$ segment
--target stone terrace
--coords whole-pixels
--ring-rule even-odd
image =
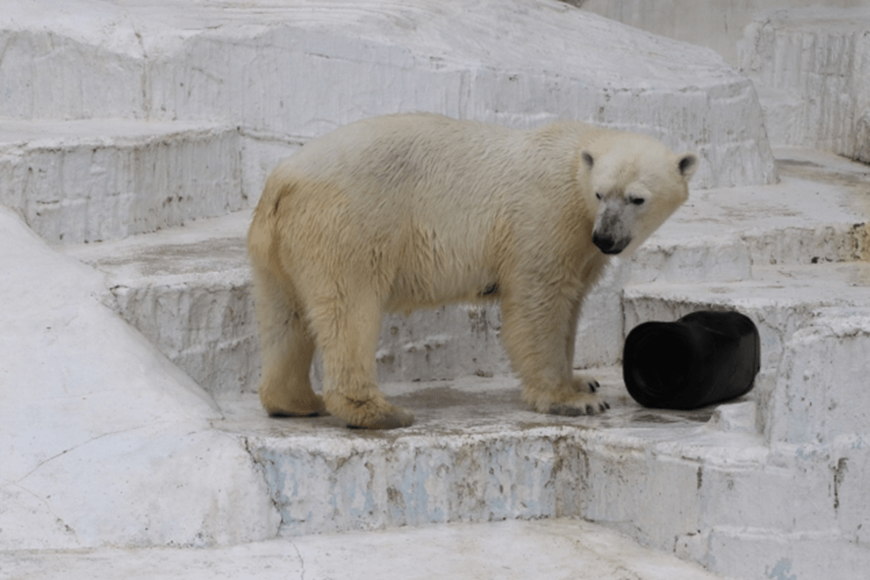
[[[7,443],[0,454],[0,578],[128,577],[271,577],[644,578],[860,578],[870,563],[867,502],[870,346],[870,168],[833,153],[861,159],[861,66],[837,72],[840,115],[857,121],[817,125],[811,97],[783,97],[787,78],[815,78],[816,72],[782,72],[797,35],[815,35],[816,52],[841,53],[833,25],[812,11],[782,12],[749,25],[740,57],[752,79],[734,71],[713,51],[648,34],[556,1],[270,2],[73,1],[48,9],[14,0],[0,14],[0,257],[4,311],[0,312],[0,434]],[[376,114],[422,110],[525,128],[560,118],[575,118],[653,134],[678,150],[693,149],[703,158],[689,201],[631,260],[616,260],[586,306],[574,363],[599,374],[612,409],[602,416],[567,418],[538,415],[525,409],[498,339],[499,309],[461,306],[385,318],[377,362],[385,392],[417,415],[414,427],[390,432],[352,432],[331,417],[277,421],[263,415],[254,391],[260,365],[243,237],[265,176],[280,157],[337,125]],[[623,339],[636,324],[709,308],[736,308],[752,317],[761,331],[763,364],[755,389],[741,400],[692,412],[646,411],[627,397],[619,368]],[[840,21],[866,22],[866,10],[836,12]],[[854,63],[865,50],[857,36],[847,42]],[[789,126],[783,106],[801,112]]]

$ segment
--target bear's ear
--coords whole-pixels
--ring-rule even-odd
[[[696,155],[692,153],[684,153],[678,157],[678,169],[681,175],[688,181],[696,171],[699,161]]]
[[[581,156],[588,169],[592,169],[594,163],[594,159],[592,155],[587,151],[582,151]]]

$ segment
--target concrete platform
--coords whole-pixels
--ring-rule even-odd
[[[279,420],[266,418],[254,394],[218,399],[225,418],[214,427],[240,438],[263,470],[282,518],[281,531],[285,535],[457,522],[475,522],[569,516],[589,518],[620,529],[649,545],[667,543],[698,530],[700,517],[710,517],[701,506],[710,488],[702,488],[703,473],[762,466],[768,453],[755,429],[754,403],[739,402],[722,408],[686,412],[648,411],[627,398],[618,368],[594,370],[612,411],[596,417],[564,418],[533,413],[521,402],[517,380],[507,377],[471,378],[423,383],[388,383],[382,387],[391,400],[411,410],[417,418],[413,427],[391,432],[351,431],[333,417]],[[633,482],[627,488],[617,483],[625,477]],[[670,480],[667,491],[657,483]]]
[[[870,206],[866,192],[870,186],[870,172],[866,165],[850,161],[832,154],[800,148],[775,148],[780,182],[773,186],[719,189],[691,192],[689,199],[668,222],[649,239],[631,262],[630,283],[640,284],[659,280],[690,285],[695,282],[739,281],[751,278],[753,265],[791,265],[866,260],[870,254],[870,229],[867,218]]]
[[[18,552],[0,553],[0,580],[52,580],[60,578],[88,578],[92,580],[141,579],[227,580],[344,579],[367,580],[437,580],[445,578],[460,580],[525,580],[533,578],[584,580],[715,580],[724,578],[668,555],[645,549],[618,533],[578,520],[561,519],[523,522],[510,521],[484,524],[458,524],[368,533],[328,534],[280,539],[219,549],[185,550],[162,548],[132,550],[106,549],[60,553]]]
[[[625,323],[627,331],[647,320],[675,320],[694,311],[712,309],[735,309],[749,316],[757,325],[761,338],[762,368],[754,395],[759,404],[760,420],[763,427],[776,420],[774,409],[768,403],[779,383],[780,368],[787,344],[798,330],[812,324],[820,309],[835,307],[856,310],[870,307],[870,265],[866,262],[839,263],[792,266],[771,266],[754,268],[752,278],[744,281],[723,283],[719,282],[697,283],[690,287],[660,282],[630,286],[625,289],[624,302]]]
[[[814,310],[832,306],[870,307],[870,262],[844,262],[791,266],[770,266],[753,268],[752,278],[745,281],[696,283],[689,287],[683,284],[663,282],[631,285],[625,289],[626,324],[630,329],[646,320],[674,320],[696,310],[729,308],[744,312],[759,323],[762,337],[763,367],[774,366],[778,363],[784,344],[796,330],[811,320]]]

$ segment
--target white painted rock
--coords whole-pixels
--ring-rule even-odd
[[[0,172],[5,176],[0,185],[0,203],[21,212],[30,227],[49,242],[65,244],[116,239],[186,223],[193,219],[218,216],[247,207],[241,180],[241,139],[236,127],[206,123],[153,122],[131,120],[29,121],[0,119]]]
[[[698,151],[703,161],[692,183],[696,188],[774,182],[775,172],[764,129],[764,120],[751,82],[730,68],[714,51],[645,33],[554,0],[411,0],[397,4],[368,0],[350,3],[333,0],[252,0],[245,3],[143,0],[137,2],[59,1],[50,8],[23,0],[10,0],[0,15],[4,54],[0,69],[0,86],[11,87],[0,99],[0,115],[15,118],[89,118],[102,116],[181,120],[225,120],[239,125],[247,135],[265,144],[295,136],[309,138],[363,117],[406,111],[427,111],[527,128],[556,118],[574,118],[657,135],[673,148]]]
[[[211,430],[211,421],[222,416],[213,402],[196,384],[159,354],[150,343],[99,301],[105,292],[101,277],[94,271],[50,250],[11,211],[0,207],[0,400],[0,467],[0,549],[64,549],[103,545],[159,545],[200,546],[256,540],[275,535],[279,521],[261,475],[243,445]]]
[[[870,306],[857,308],[831,308],[815,311],[811,320],[795,334],[785,346],[779,370],[777,385],[772,401],[772,409],[768,433],[772,442],[800,445],[827,445],[858,441],[863,442],[870,438],[870,391],[867,387],[867,377],[870,373],[870,359],[866,356],[870,349]],[[865,272],[863,284],[867,284],[870,272]],[[861,443],[856,449],[863,447],[867,443]]]
[[[756,82],[767,112],[768,134],[775,145],[793,145],[827,150],[859,161],[870,162],[870,39],[866,32],[870,27],[870,7],[852,8],[837,8],[826,5],[806,8],[771,11],[756,18],[747,26],[739,48],[740,68]]]

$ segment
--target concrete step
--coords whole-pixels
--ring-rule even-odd
[[[628,261],[616,260],[597,288],[590,294],[580,326],[575,362],[578,367],[614,365],[620,361],[625,334],[639,318],[626,319],[623,310],[623,288],[664,280],[689,292],[696,283],[726,282],[751,278],[753,264],[805,264],[859,260],[870,254],[870,232],[866,220],[866,188],[870,182],[864,166],[828,154],[796,149],[779,150],[782,182],[774,186],[693,191],[687,204]],[[259,351],[244,240],[251,216],[248,210],[223,217],[192,222],[184,226],[108,243],[69,245],[64,251],[105,272],[115,308],[199,383],[214,394],[254,390],[259,374]],[[489,376],[507,373],[510,366],[498,339],[501,315],[497,307],[450,306],[433,311],[419,311],[408,317],[393,315],[384,318],[378,355],[380,381],[439,380],[471,375]]]
[[[769,400],[778,381],[786,345],[797,331],[812,323],[820,309],[836,307],[843,308],[870,308],[870,262],[844,262],[791,266],[770,266],[753,268],[753,277],[746,281],[697,283],[690,286],[663,282],[633,285],[625,288],[624,301],[625,324],[628,331],[643,322],[651,320],[671,321],[698,310],[713,309],[735,309],[749,316],[757,324],[761,338],[762,365],[755,395],[760,404],[761,418],[764,424],[773,420]]]
[[[663,281],[628,285],[624,291],[626,325],[629,330],[642,322],[649,320],[674,320],[695,310],[733,308],[752,314],[761,325],[764,366],[778,364],[784,344],[796,330],[811,319],[813,310],[835,306],[870,306],[870,293],[866,290],[870,284],[870,263],[857,261],[794,265],[760,266],[753,268],[751,279],[727,282],[703,282],[690,285]]]
[[[156,345],[168,357],[213,394],[255,390],[260,371],[259,348],[245,238],[252,214],[247,210],[219,218],[196,221],[185,226],[108,243],[68,246],[65,252],[105,272],[109,303]],[[378,355],[380,381],[434,380],[466,375],[490,376],[508,372],[509,364],[498,340],[500,314],[497,308],[475,307],[464,305],[417,312],[408,317],[389,315],[383,319],[381,344]]]
[[[777,185],[691,191],[688,202],[646,242],[632,264],[630,283],[642,283],[661,279],[689,283],[711,281],[743,280],[751,277],[751,265],[802,264],[863,260],[870,259],[870,204],[866,195],[870,186],[870,169],[864,164],[851,161],[830,153],[810,149],[782,147],[774,150],[781,179]]]
[[[222,217],[195,221],[181,227],[107,243],[67,246],[66,252],[104,272],[108,291],[107,302],[160,349],[171,360],[212,393],[254,389],[259,375],[259,349],[245,236],[251,214],[249,209]]]
[[[299,580],[312,579],[401,580],[480,579],[525,580],[542,577],[551,580],[714,580],[724,578],[673,557],[642,547],[619,533],[579,520],[563,519],[521,522],[513,521],[482,524],[459,524],[365,533],[328,534],[272,540],[217,549],[183,550],[170,548],[130,549],[107,548],[89,551],[0,553],[0,580],[38,580],[84,578],[95,580],[115,580],[119,578],[158,580],[180,579],[191,580]]]
[[[649,411],[627,398],[618,368],[596,369],[603,395],[613,408],[599,417],[564,418],[532,413],[521,401],[518,382],[506,377],[485,378],[475,377],[424,383],[387,383],[383,388],[389,398],[416,414],[413,427],[389,432],[349,431],[338,418],[268,419],[254,394],[218,398],[225,420],[214,422],[215,428],[239,438],[262,468],[281,517],[281,533],[289,536],[456,522],[484,522],[514,519],[581,517],[623,531],[646,545],[671,552],[680,546],[681,556],[702,557],[701,539],[693,537],[714,522],[720,525],[734,524],[746,515],[727,508],[718,496],[729,478],[738,495],[749,491],[739,473],[762,472],[769,454],[755,428],[754,403],[744,402],[691,412]]]
[[[113,119],[73,121],[16,121],[0,119],[0,171],[5,177],[0,187],[0,203],[18,211],[32,229],[49,242],[62,244],[99,242],[181,225],[193,219],[223,215],[247,206],[247,199],[242,187],[241,137],[236,127],[211,123],[159,122]]]
[[[55,14],[26,0],[8,0],[0,19],[4,58],[0,66],[0,85],[13,88],[0,99],[0,116],[19,119],[82,119],[102,116],[139,119],[226,120],[265,144],[279,143],[287,135],[313,137],[351,121],[386,113],[425,111],[525,128],[559,118],[575,118],[661,136],[673,149],[697,151],[702,161],[693,181],[702,188],[775,182],[776,177],[758,100],[752,84],[711,51],[646,33],[552,0],[460,0],[446,6],[439,0],[411,0],[396,4],[370,0],[338,5],[311,0],[253,0],[243,3],[155,0],[128,3],[80,1],[62,3],[77,16],[71,20],[62,9]]]
[[[757,15],[746,28],[739,46],[739,67],[757,84],[766,116],[768,134],[773,144],[802,146],[830,151],[864,162],[870,162],[870,98],[866,89],[870,76],[866,63],[870,57],[870,45],[866,40],[866,32],[870,26],[870,8],[865,5],[843,8],[828,5],[774,10]]]
[[[864,307],[830,307],[813,311],[812,318],[795,333],[784,347],[775,389],[770,401],[765,426],[765,435],[772,445],[786,445],[801,446],[806,449],[830,447],[840,447],[845,454],[844,462],[861,465],[858,461],[848,459],[849,450],[862,450],[864,441],[870,436],[870,402],[868,398],[867,377],[870,372],[870,361],[866,355],[870,350],[870,308]],[[857,510],[865,520],[870,515],[870,504],[862,502]],[[870,475],[865,473],[863,481]]]
[[[501,377],[418,383],[389,383],[382,386],[389,398],[414,412],[418,421],[410,428],[387,432],[348,431],[336,418],[277,419],[265,417],[254,394],[218,398],[225,419],[213,422],[214,427],[239,440],[260,467],[281,519],[281,535],[292,536],[464,522],[581,518],[623,533],[641,544],[701,564],[713,572],[755,579],[780,568],[816,579],[819,563],[835,567],[843,578],[857,578],[870,559],[860,523],[868,515],[861,489],[870,463],[860,435],[817,446],[770,445],[757,430],[757,404],[749,398],[691,412],[644,410],[626,396],[618,368],[595,369],[611,409],[595,417],[563,418],[532,413],[521,403],[517,381]]]

